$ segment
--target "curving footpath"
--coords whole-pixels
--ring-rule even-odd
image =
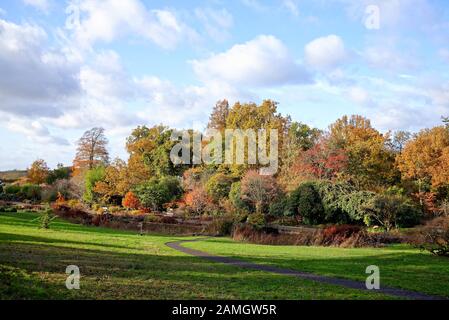
[[[198,239],[194,240],[186,240],[166,243],[167,246],[180,252],[215,262],[222,263],[238,267],[274,273],[282,275],[291,276],[303,279],[316,281],[322,283],[337,285],[353,289],[368,290],[365,283],[353,280],[329,277],[306,272],[303,272],[287,269],[247,262],[233,258],[213,255],[202,251],[188,248],[182,246],[183,243],[201,241],[206,239]],[[381,290],[373,290],[376,292],[383,294],[397,297],[402,299],[421,300],[447,300],[447,298],[435,296],[407,290],[388,287],[381,287]]]

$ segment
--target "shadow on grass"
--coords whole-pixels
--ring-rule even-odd
[[[12,287],[0,290],[0,298],[9,299],[8,293],[15,299],[175,299],[359,299],[383,298],[379,295],[365,293],[358,290],[350,290],[342,287],[323,284],[258,271],[248,270],[216,263],[194,257],[179,255],[169,255],[170,251],[165,252],[165,256],[152,253],[137,254],[118,252],[111,250],[104,251],[82,248],[69,248],[57,245],[62,241],[57,241],[28,236],[16,236],[13,240],[7,235],[9,239],[1,239],[0,244],[0,268],[17,271],[2,274],[2,282],[13,284]],[[81,290],[68,291],[65,287],[65,270],[68,265],[77,265],[81,272]],[[41,244],[31,243],[36,241]]]

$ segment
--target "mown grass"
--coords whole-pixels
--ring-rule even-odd
[[[207,261],[180,253],[165,246],[166,242],[178,240],[182,238],[157,235],[140,236],[134,233],[72,224],[61,220],[55,220],[51,225],[51,230],[38,229],[39,221],[34,221],[37,214],[23,213],[0,213],[0,299],[385,299],[389,297],[374,293],[355,290],[258,271],[247,270]],[[68,290],[65,286],[66,275],[65,270],[68,265],[77,265],[81,272],[81,290]],[[217,248],[223,248],[218,241]],[[204,244],[208,246],[213,242],[208,242]]]
[[[208,239],[204,241],[184,244],[188,247],[224,256],[228,256],[257,263],[282,267],[290,269],[305,271],[323,275],[365,281],[367,276],[365,273],[367,266],[374,265],[380,267],[380,275],[381,285],[407,289],[413,291],[449,297],[449,258],[434,256],[428,253],[417,250],[406,245],[396,245],[383,248],[352,248],[348,249],[342,248],[320,247],[280,246],[257,245],[237,242],[228,239]]]

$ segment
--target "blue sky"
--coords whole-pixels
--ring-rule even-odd
[[[0,7],[0,170],[25,168],[37,158],[45,158],[51,167],[60,162],[70,164],[76,149],[76,141],[86,129],[96,126],[105,127],[110,143],[111,156],[126,158],[124,147],[126,137],[136,125],[166,124],[173,127],[203,129],[215,101],[226,98],[232,102],[260,102],[268,97],[279,102],[279,112],[291,115],[293,119],[324,129],[344,114],[361,114],[367,116],[379,130],[417,130],[442,123],[440,117],[449,115],[449,4],[444,0],[260,0],[206,1],[94,0],[61,1],[51,0],[2,0]]]

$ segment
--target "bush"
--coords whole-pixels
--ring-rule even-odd
[[[449,220],[446,216],[434,219],[425,226],[420,228],[410,241],[410,243],[416,247],[430,252],[435,255],[440,256],[449,256]]]
[[[233,182],[231,178],[223,173],[217,173],[211,177],[205,185],[205,189],[210,197],[217,203],[222,199],[228,197],[231,189],[231,186]]]
[[[229,194],[229,199],[234,207],[238,210],[247,210],[249,209],[249,205],[242,199],[241,190],[241,182],[236,182],[231,185],[231,186]]]
[[[404,227],[411,227],[417,225],[420,221],[421,213],[408,199],[401,196],[391,195],[377,195],[367,204],[368,212],[365,221],[366,219],[367,224],[378,223],[388,231],[395,227],[395,228]]]
[[[38,185],[37,185],[28,184],[21,187],[20,194],[21,198],[33,201],[37,201],[41,200],[41,187]]]
[[[233,230],[234,225],[234,221],[231,217],[227,216],[229,217],[225,217],[214,219],[207,229],[208,233],[215,236],[227,236],[231,235]]]
[[[290,215],[288,213],[288,207],[289,203],[288,202],[288,198],[285,196],[281,196],[276,200],[271,203],[269,207],[269,214],[276,217],[281,217],[286,215]]]
[[[213,210],[213,205],[212,201],[205,190],[201,187],[197,187],[185,195],[185,203],[188,210],[192,213],[196,215],[200,215]]]
[[[254,228],[259,230],[265,227],[266,226],[266,222],[264,214],[259,212],[260,213],[254,213],[249,215],[246,222]]]
[[[139,200],[134,194],[133,192],[128,192],[125,196],[122,202],[122,204],[125,208],[132,209],[139,209],[141,206],[141,204]]]
[[[178,179],[174,177],[165,177],[159,180],[153,179],[148,182],[137,187],[134,192],[143,207],[150,209],[154,211],[160,211],[163,209],[163,205],[172,201],[178,198],[182,194],[182,190]]]
[[[16,195],[20,193],[21,191],[21,187],[17,185],[9,185],[4,188],[4,193],[10,195]]]
[[[302,218],[304,223],[311,225],[324,223],[325,219],[324,209],[322,203],[321,198],[313,182],[306,182],[301,184],[298,188],[291,193],[288,202],[288,213],[294,215],[300,215]]]

